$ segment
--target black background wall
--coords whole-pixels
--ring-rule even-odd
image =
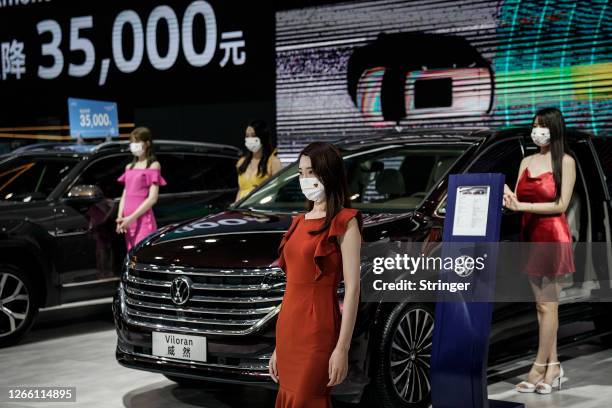
[[[16,76],[9,71],[0,76],[0,142],[18,139],[28,142],[69,135],[67,97],[117,101],[120,123],[150,126],[156,138],[201,140],[241,145],[245,127],[250,119],[263,118],[273,126],[275,118],[274,9],[274,2],[170,0],[134,1],[105,0],[87,1],[59,0],[38,0],[22,1],[0,0],[0,43],[11,44],[13,40],[24,45],[25,71]],[[196,53],[202,53],[208,45],[215,52],[204,66],[194,66],[185,56],[184,48],[183,17],[190,6],[200,10],[207,5],[212,11],[207,24],[201,12],[193,19],[192,44]],[[71,75],[69,65],[83,66],[87,59],[85,52],[75,49],[74,32],[75,18],[91,16],[91,25],[78,31],[78,38],[90,41],[95,54],[92,68],[83,76]],[[147,37],[151,37],[162,59],[168,52],[171,37],[179,44],[176,59],[165,69],[156,69],[148,52]],[[222,65],[224,57],[223,42],[244,39],[244,46],[237,49],[245,55],[244,63],[240,64],[240,55]],[[135,46],[143,46],[143,56],[139,64],[126,68],[115,55],[119,47],[127,61],[133,58]],[[154,33],[146,24],[154,12],[176,19],[175,30],[163,18],[158,22]],[[121,17],[127,15],[142,26],[142,35],[128,23],[113,35],[113,29]],[[62,65],[45,50],[54,39],[60,42],[55,52],[63,57]],[[238,32],[242,33],[238,39],[224,39],[224,34]],[[108,75],[104,76],[102,68],[104,59],[109,59]],[[57,68],[50,74],[43,74],[48,67]],[[121,129],[124,136],[130,129],[125,127]]]

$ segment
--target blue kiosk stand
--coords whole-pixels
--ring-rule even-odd
[[[443,234],[442,257],[468,255],[476,258],[486,252],[486,268],[468,274],[458,273],[454,270],[442,270],[439,277],[444,282],[470,282],[470,292],[458,294],[441,293],[436,304],[431,363],[431,387],[433,408],[524,408],[524,404],[489,400],[487,392],[487,364],[490,330],[492,317],[498,242],[500,237],[501,214],[505,178],[503,174],[450,174],[446,214]]]

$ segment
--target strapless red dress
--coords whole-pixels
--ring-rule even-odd
[[[529,275],[550,277],[559,276],[575,272],[575,268],[573,252],[572,237],[565,213],[557,214],[539,214],[523,212],[521,223],[521,241],[525,242],[544,243],[530,246],[522,268],[523,272]],[[520,176],[516,191],[518,201],[534,203],[555,201],[556,188],[552,172],[545,172],[535,177],[531,176],[527,167]]]

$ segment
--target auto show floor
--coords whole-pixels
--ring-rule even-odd
[[[249,407],[254,408],[273,407],[276,393],[262,388],[219,384],[206,389],[198,388],[182,388],[158,374],[124,368],[117,363],[114,356],[116,337],[110,311],[110,303],[81,309],[77,311],[64,309],[42,313],[40,322],[21,344],[0,350],[0,387],[33,385],[42,386],[76,386],[77,402],[64,404],[35,402],[29,403],[0,403],[4,407],[65,407],[112,408],[117,407],[140,408],[198,407],[213,408]],[[563,349],[560,353],[567,376],[562,390],[551,395],[519,394],[513,390],[513,385],[523,379],[531,361],[516,361],[503,367],[496,367],[498,381],[489,386],[490,398],[521,402],[530,408],[595,408],[608,407],[612,398],[612,350],[602,348],[596,340]],[[344,408],[352,405],[335,404]]]

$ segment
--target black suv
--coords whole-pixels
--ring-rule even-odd
[[[227,382],[245,382],[275,388],[268,374],[268,362],[275,345],[275,323],[284,291],[284,273],[278,266],[278,245],[291,220],[292,213],[305,210],[305,202],[298,181],[297,162],[284,169],[228,210],[198,220],[164,228],[141,243],[126,258],[120,286],[112,305],[118,336],[116,359],[124,366],[161,373],[179,383],[194,379]],[[480,130],[431,129],[377,134],[365,139],[337,143],[345,162],[353,206],[364,213],[364,249],[382,242],[399,245],[403,242],[440,242],[444,223],[448,173],[505,173],[507,184],[514,187],[521,158],[537,149],[529,137],[530,129]],[[350,367],[347,379],[331,391],[334,397],[350,401],[360,400],[365,389],[374,398],[368,406],[391,407],[428,407],[430,401],[429,372],[435,304],[407,300],[403,303],[361,302],[349,355]],[[589,135],[569,130],[569,143],[577,162],[577,178],[575,190],[567,215],[575,242],[602,241],[610,244],[610,197],[603,172]],[[494,362],[525,353],[525,349],[513,350],[512,345],[538,332],[533,303],[496,303],[491,339],[490,361]],[[560,310],[561,325],[594,320],[599,333],[612,328],[604,303],[571,302],[577,297],[590,295],[593,285],[571,285],[564,288]],[[576,264],[582,273],[581,282],[610,282],[610,272],[605,263],[586,268],[591,259],[576,255]],[[501,240],[517,241],[520,229],[520,213],[504,211]],[[569,339],[559,338],[560,345]],[[338,299],[342,302],[342,287]]]
[[[115,218],[123,186],[116,181],[132,158],[127,141],[113,141],[97,144],[42,143],[20,148],[0,158],[0,346],[14,344],[29,330],[39,309],[86,300],[110,298],[116,290],[125,250],[124,236],[115,233]],[[209,214],[225,208],[234,200],[237,188],[235,165],[241,151],[235,147],[213,144],[156,140],[156,152],[168,185],[161,188],[154,210],[160,227]]]

